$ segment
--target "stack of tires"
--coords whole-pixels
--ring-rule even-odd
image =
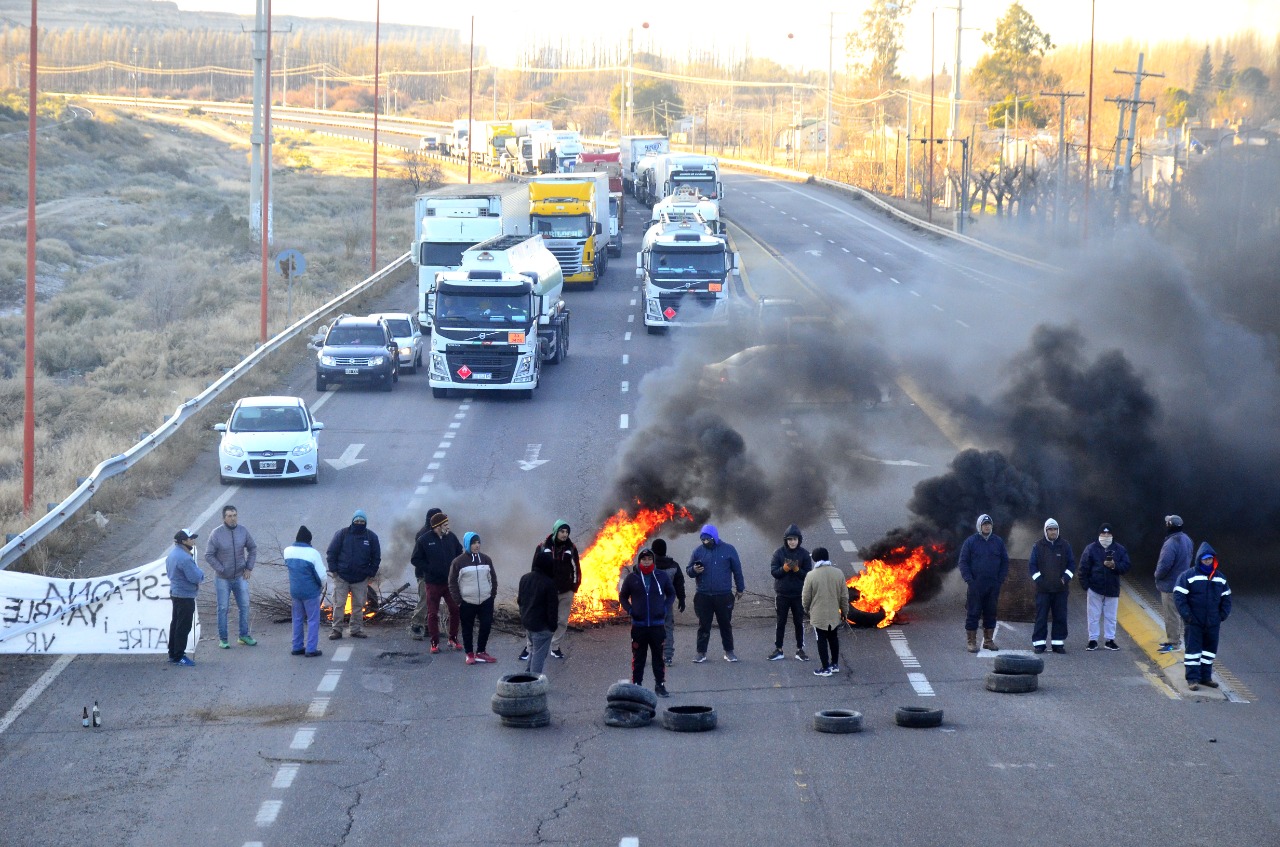
[[[985,686],[987,690],[1000,693],[1028,693],[1038,690],[1038,675],[1044,670],[1044,660],[1038,657],[1015,654],[998,654],[994,661],[994,671],[986,675]]]
[[[617,728],[638,728],[648,726],[656,714],[657,699],[655,694],[639,685],[624,681],[613,684],[608,690],[605,717],[606,726]]]
[[[503,726],[517,728],[536,728],[548,726],[550,722],[550,715],[547,704],[548,681],[546,676],[527,673],[519,673],[502,676],[497,684],[497,691],[491,702],[492,711],[500,717]]]

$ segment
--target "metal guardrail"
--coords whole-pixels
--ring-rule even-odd
[[[198,395],[180,405],[164,423],[125,452],[101,462],[87,478],[83,479],[73,493],[22,533],[7,537],[7,543],[0,550],[0,570],[6,569],[86,505],[97,491],[100,483],[127,470],[174,434],[180,426],[207,406],[210,402],[262,360],[296,337],[315,320],[337,310],[384,280],[395,270],[409,261],[410,253],[406,252],[373,275],[314,310],[266,342]]]

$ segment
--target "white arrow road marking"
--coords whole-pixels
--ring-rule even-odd
[[[926,465],[912,460],[900,460],[882,459],[864,454],[853,454],[855,458],[877,463],[888,466],[919,467],[926,467]]]
[[[357,443],[349,445],[338,459],[327,459],[326,462],[331,465],[334,469],[339,470],[345,469],[365,461],[365,459],[357,459],[358,455],[365,445],[360,443]]]
[[[522,470],[528,471],[547,463],[550,460],[542,460],[538,458],[542,445],[540,444],[527,444],[526,453],[524,459],[517,461]]]
[[[822,251],[818,250],[810,249],[805,251],[806,254],[811,255],[817,257],[822,257]]]

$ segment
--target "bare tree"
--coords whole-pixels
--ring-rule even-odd
[[[416,195],[439,186],[443,178],[443,174],[441,164],[421,150],[410,150],[403,159],[403,172],[402,177],[406,185]]]

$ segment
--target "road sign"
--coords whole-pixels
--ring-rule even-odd
[[[278,264],[283,275],[288,279],[304,274],[306,269],[306,261],[300,251],[291,248],[285,250],[278,254]]]

